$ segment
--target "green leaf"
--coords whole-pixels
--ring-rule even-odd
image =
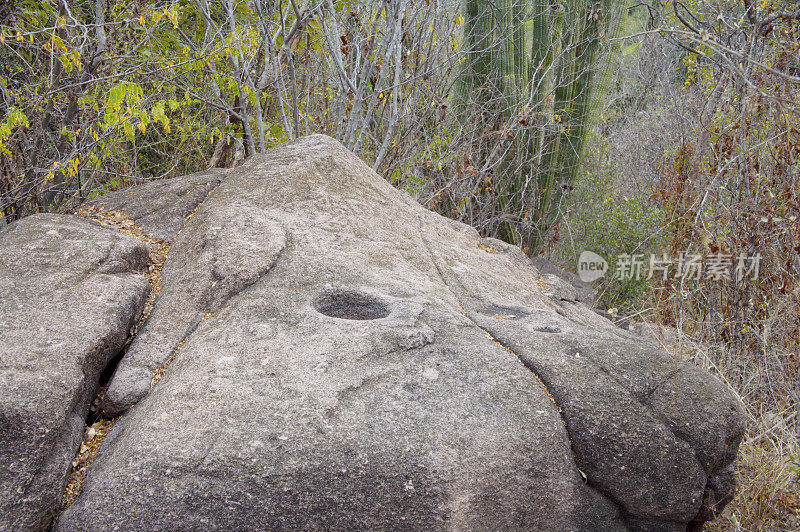
[[[111,88],[109,93],[108,104],[112,106],[116,106],[120,104],[123,100],[125,95],[125,86],[124,82],[123,82]]]
[[[625,47],[622,51],[623,56],[627,56],[633,53],[638,50],[641,46],[642,42],[638,42],[632,44]]]

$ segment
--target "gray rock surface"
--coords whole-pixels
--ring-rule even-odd
[[[0,232],[0,419],[0,530],[37,530],[46,528],[59,508],[70,466],[83,434],[88,407],[97,392],[99,375],[111,359],[119,353],[139,317],[149,289],[148,283],[139,272],[147,266],[147,249],[140,241],[72,216],[42,214],[26,217]]]
[[[172,240],[184,225],[185,220],[206,197],[221,181],[230,170],[213,168],[204,171],[177,178],[158,180],[105,195],[90,203],[94,206],[123,214],[148,234],[158,239]]]
[[[530,260],[543,276],[546,289],[550,291],[557,297],[567,301],[576,301],[585,303],[588,305],[593,305],[595,301],[595,295],[591,284],[583,281],[575,274],[564,269],[547,259],[541,256],[535,256],[530,258]]]
[[[186,235],[175,242],[162,272],[162,290],[150,316],[135,338],[117,369],[105,395],[102,407],[106,413],[119,414],[146,395],[150,387],[152,375],[205,318],[220,311],[230,299],[250,286],[271,268],[286,244],[286,235],[274,213],[261,212],[255,199],[242,198],[230,209],[201,209],[188,223]]]
[[[231,171],[180,231],[163,270],[163,288],[150,317],[120,365],[110,386],[136,404],[113,427],[90,470],[82,496],[59,517],[57,530],[158,529],[350,529],[679,530],[721,508],[732,487],[730,465],[743,431],[742,408],[716,379],[671,358],[595,314],[573,294],[559,295],[519,249],[480,237],[472,228],[429,212],[385,182],[335,140],[317,135],[279,146]],[[147,394],[153,370],[173,356],[163,378]]]
[[[677,329],[673,327],[644,321],[636,324],[632,327],[636,334],[653,344],[661,346],[667,346],[676,344],[679,340],[679,334]]]

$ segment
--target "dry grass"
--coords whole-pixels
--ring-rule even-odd
[[[706,528],[712,531],[733,531],[744,530],[751,531],[796,530],[800,529],[800,486],[798,482],[797,467],[793,459],[796,455],[796,444],[793,437],[783,431],[776,433],[766,418],[749,415],[747,432],[743,443],[740,447],[737,465],[737,479],[739,484],[736,497],[716,520]]]
[[[794,429],[796,411],[787,409],[776,412],[765,410],[762,402],[755,399],[748,388],[736,385],[732,376],[738,374],[735,358],[716,355],[703,345],[687,342],[682,349],[676,348],[682,355],[720,377],[741,400],[745,407],[747,418],[747,429],[739,450],[736,469],[738,486],[736,496],[716,520],[707,524],[705,530],[714,532],[729,531],[800,531],[800,480],[797,460],[798,452],[797,436]]]

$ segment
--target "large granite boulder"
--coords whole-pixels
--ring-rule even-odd
[[[559,293],[575,288],[553,276],[546,279],[519,249],[478,235],[472,228],[428,212],[382,179],[336,141],[317,134],[273,149],[227,174],[178,233],[163,270],[161,293],[149,318],[112,377],[106,409],[117,413],[134,404],[113,426],[89,472],[81,497],[60,516],[56,530],[163,529],[347,529],[682,530],[709,518],[729,500],[733,490],[732,464],[743,429],[742,407],[717,379],[677,360],[598,316],[576,296]],[[149,197],[133,193],[129,212],[144,210]],[[154,371],[164,376],[152,387]]]
[[[147,266],[147,248],[138,240],[72,216],[41,214],[25,218],[0,231],[0,405],[0,530],[39,530],[47,527],[59,509],[71,464],[83,436],[89,404],[97,393],[99,376],[111,359],[120,352],[141,313],[150,286],[140,272]]]

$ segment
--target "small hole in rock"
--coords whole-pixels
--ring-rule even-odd
[[[315,309],[322,314],[332,317],[353,320],[373,320],[383,318],[390,314],[390,308],[386,303],[373,296],[359,292],[342,290],[326,292],[318,296],[314,302]]]

